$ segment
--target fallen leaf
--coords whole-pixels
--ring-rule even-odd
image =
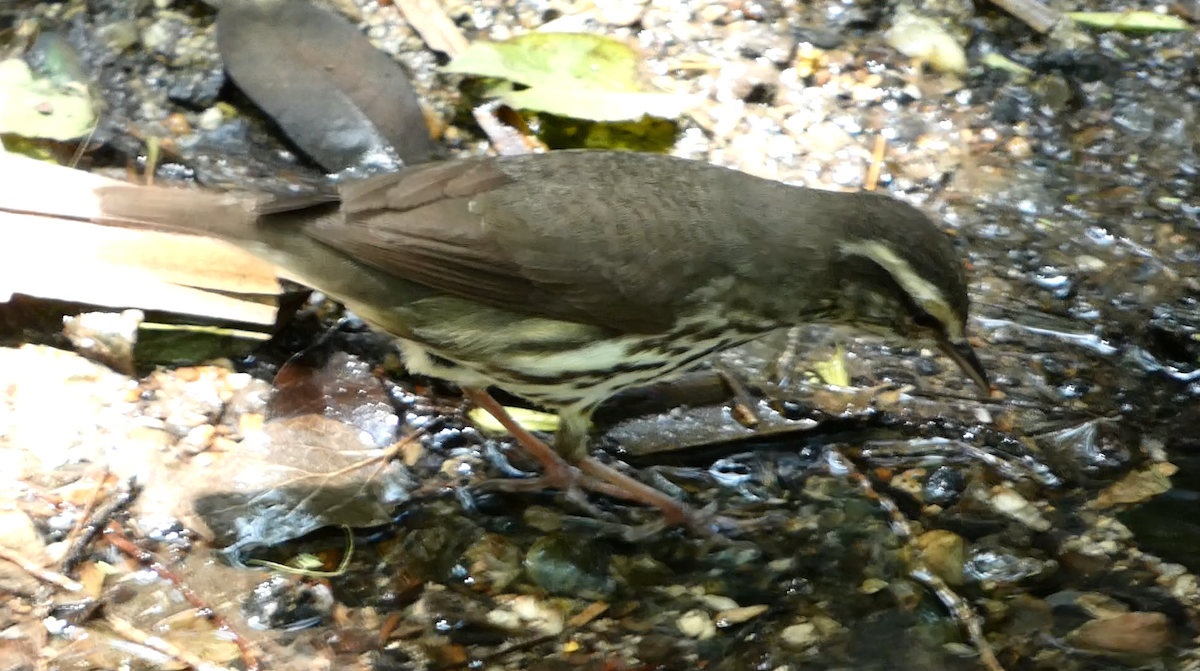
[[[1167,14],[1161,14],[1150,11],[1128,11],[1126,12],[1070,12],[1066,15],[1075,22],[1086,26],[1103,30],[1111,30],[1131,32],[1180,31],[1188,29],[1189,24],[1181,18]]]
[[[1146,469],[1129,473],[1120,480],[1101,491],[1088,507],[1102,509],[1116,505],[1138,503],[1171,489],[1170,477],[1178,472],[1179,468],[1173,464],[1165,462],[1151,464]]]
[[[236,85],[277,123],[287,136],[327,170],[334,172],[385,158],[392,149],[404,164],[422,163],[430,158],[430,138],[425,116],[404,70],[389,56],[376,48],[356,27],[337,14],[302,0],[274,0],[267,2],[225,2],[217,18],[218,45],[226,68]]]
[[[493,93],[510,107],[598,121],[618,121],[638,119],[646,115],[674,119],[699,100],[698,96],[651,92],[641,71],[641,58],[633,48],[621,41],[601,36],[576,33],[544,33],[538,32],[501,42],[477,41],[444,68],[448,72],[499,79],[529,87],[518,92],[509,85],[497,87]]]
[[[52,82],[34,77],[28,65],[18,57],[0,61],[0,133],[32,138],[40,138],[65,141],[79,138],[89,133],[97,121],[93,106],[85,87],[57,87]]]

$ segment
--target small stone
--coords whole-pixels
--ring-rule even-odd
[[[488,612],[486,618],[488,623],[499,628],[512,632],[520,632],[522,628],[520,618],[515,612],[505,609],[498,609]]]
[[[819,639],[818,632],[816,625],[810,622],[804,622],[786,627],[780,634],[780,639],[785,645],[794,649],[802,649],[810,647],[816,644]]]
[[[860,590],[863,594],[875,594],[887,588],[888,584],[886,581],[878,578],[868,578],[861,583]]]
[[[680,632],[686,636],[700,640],[707,640],[716,635],[716,626],[706,613],[698,609],[693,609],[680,616],[677,621],[677,626]]]
[[[1012,157],[1019,159],[1028,158],[1032,153],[1032,148],[1029,141],[1022,137],[1018,136],[1012,138],[1006,145],[1006,149]]]
[[[165,122],[168,130],[172,135],[179,136],[185,136],[191,134],[191,127],[185,115],[180,113],[176,113],[168,116]]]
[[[943,530],[933,530],[920,535],[916,540],[916,545],[924,562],[933,573],[951,585],[961,585],[963,581],[963,570],[966,559],[966,542],[962,537],[952,532]]]
[[[127,431],[126,436],[129,440],[137,443],[141,443],[153,446],[159,449],[165,449],[170,447],[176,443],[176,437],[165,429],[148,426],[133,426]]]
[[[1134,504],[1171,490],[1170,477],[1178,472],[1179,468],[1168,462],[1157,462],[1143,470],[1130,473],[1117,482],[1102,491],[1088,506],[1094,509],[1105,508],[1120,504]]]
[[[1104,270],[1107,266],[1106,262],[1096,257],[1088,255],[1081,255],[1076,258],[1076,268],[1083,272],[1098,272]]]
[[[1081,648],[1096,651],[1153,655],[1161,654],[1170,643],[1171,633],[1168,619],[1165,614],[1154,612],[1131,612],[1104,619],[1093,620],[1084,624],[1065,637],[1072,644]]]
[[[603,22],[613,26],[629,26],[639,21],[645,12],[647,2],[644,0],[599,0],[596,4],[600,14],[600,18]]]
[[[714,4],[708,6],[701,10],[700,15],[701,20],[707,23],[714,23],[725,16],[728,12],[727,8],[720,4]]]
[[[41,536],[32,522],[24,512],[17,510],[0,511],[0,547],[16,552],[23,557],[32,561],[38,559],[44,550],[44,544]]]
[[[853,138],[846,132],[832,122],[825,122],[815,125],[809,129],[804,138],[812,151],[819,154],[831,155],[854,142]]]
[[[186,449],[194,453],[198,453],[207,449],[211,444],[216,432],[216,428],[210,424],[203,424],[190,430],[184,438],[182,442]]]
[[[1098,619],[1107,619],[1128,613],[1130,609],[1127,605],[1108,595],[1095,592],[1087,592],[1079,595],[1075,600],[1075,604],[1081,608],[1092,617]]]
[[[1036,531],[1047,531],[1051,525],[1040,513],[1035,506],[1014,490],[1003,486],[998,486],[991,491],[991,495],[988,500],[993,509],[1002,514],[1024,524]]]
[[[96,34],[99,39],[114,52],[122,52],[134,46],[139,41],[139,35],[137,23],[132,20],[128,21],[119,21],[107,24],[96,29]]]
[[[214,131],[221,127],[225,120],[224,112],[216,105],[205,110],[200,116],[198,120],[198,124],[201,129],[208,131]],[[243,373],[238,375],[247,375]]]
[[[717,611],[731,610],[739,607],[738,603],[732,599],[726,596],[706,594],[701,598],[705,606],[712,610]]]
[[[967,69],[967,59],[965,51],[940,23],[932,19],[918,15],[902,7],[896,14],[893,25],[884,35],[886,42],[901,53],[909,57],[925,61],[941,72],[956,73],[965,73]]]
[[[238,430],[241,435],[245,436],[251,433],[261,431],[266,420],[262,414],[254,413],[244,413],[238,417]]]
[[[563,631],[565,625],[563,615],[544,602],[532,596],[522,595],[514,598],[510,605],[513,611],[527,626],[543,636],[555,636]]]

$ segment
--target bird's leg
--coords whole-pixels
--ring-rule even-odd
[[[567,499],[584,509],[589,514],[602,519],[605,515],[586,500],[583,488],[618,498],[625,498],[619,488],[585,475],[544,442],[519,425],[504,408],[486,390],[478,388],[463,388],[464,395],[475,405],[490,413],[517,441],[522,447],[542,465],[544,475],[532,480],[509,480],[484,483],[493,488],[508,491],[537,491],[554,488],[563,490]]]
[[[707,535],[711,532],[702,522],[702,516],[690,507],[651,487],[642,483],[587,455],[586,448],[588,415],[564,412],[556,442],[560,449],[555,450],[520,426],[503,407],[486,390],[475,388],[464,388],[464,393],[470,401],[490,414],[515,437],[519,444],[541,463],[544,470],[543,476],[533,481],[517,481],[497,486],[510,490],[538,490],[546,488],[561,488],[573,502],[581,504],[595,514],[594,508],[583,498],[581,489],[658,508],[668,524],[681,524],[698,533]],[[577,463],[578,468],[564,458],[564,454]]]
[[[657,508],[662,512],[666,525],[679,524],[700,535],[708,535],[712,532],[704,521],[704,516],[693,508],[671,497],[665,493],[641,482],[592,457],[588,457],[579,462],[579,467],[584,473],[620,489],[619,497]]]
[[[579,484],[586,489],[657,508],[662,512],[666,525],[679,524],[700,535],[709,535],[711,532],[703,521],[703,516],[689,506],[652,487],[641,482],[590,456],[587,448],[591,411],[569,411],[565,409],[560,412],[560,426],[556,436],[556,451],[572,462],[589,478]],[[596,483],[604,485],[603,489],[596,487]]]

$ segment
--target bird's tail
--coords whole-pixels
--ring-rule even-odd
[[[98,214],[92,219],[97,223],[117,227],[214,237],[235,243],[255,239],[257,198],[247,195],[225,194],[182,188],[124,185],[105,185],[92,189],[97,199]]]

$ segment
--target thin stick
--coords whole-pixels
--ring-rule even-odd
[[[432,50],[439,51],[451,57],[457,56],[469,47],[469,42],[456,25],[446,14],[440,3],[435,0],[396,0],[396,5],[404,18]]]
[[[162,638],[149,634],[120,618],[109,615],[104,619],[114,631],[127,640],[154,650],[170,657],[176,661],[197,671],[228,671],[227,667],[223,667],[205,661],[193,654],[180,649]]]
[[[919,552],[913,552],[908,575],[932,591],[966,631],[979,654],[981,663],[989,671],[1004,671],[983,631],[981,619],[960,596],[955,593],[942,579],[935,575],[921,559]],[[913,534],[907,520],[893,500],[877,491],[869,480],[846,458],[835,450],[829,450],[827,457],[830,471],[844,475],[859,488],[870,499],[876,502],[885,513],[892,531],[907,544],[913,543]]]
[[[1044,34],[1049,32],[1062,18],[1062,14],[1036,0],[992,0],[992,2],[1028,25],[1037,32]]]
[[[110,522],[105,529],[105,538],[121,551],[147,568],[152,570],[169,583],[193,606],[219,629],[226,631],[231,635],[240,652],[246,671],[260,671],[261,667],[250,642],[231,626],[228,621],[210,606],[179,577],[162,563],[150,552],[143,550],[124,534],[123,530],[115,522]]]
[[[83,585],[59,573],[40,567],[21,556],[4,547],[0,547],[0,558],[8,561],[14,564],[36,579],[56,586],[71,592],[79,592],[84,589]]]
[[[876,135],[872,155],[872,161],[868,169],[865,186],[865,190],[872,191],[876,189],[882,168],[883,161],[885,156],[887,141],[882,135]]]
[[[109,474],[107,466],[101,473],[99,480],[90,494],[80,515],[73,526],[66,540],[66,546],[71,547],[94,511]]]

